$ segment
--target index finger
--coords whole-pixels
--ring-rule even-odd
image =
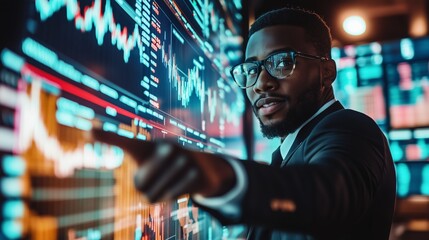
[[[97,141],[112,145],[118,146],[129,153],[137,159],[142,158],[138,156],[146,157],[145,158],[153,154],[153,153],[156,148],[156,143],[149,141],[138,140],[138,139],[121,136],[114,132],[109,131],[105,131],[99,128],[93,128],[91,131],[91,139]]]

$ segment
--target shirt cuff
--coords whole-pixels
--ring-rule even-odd
[[[219,212],[226,217],[233,219],[238,219],[241,215],[241,210],[240,205],[248,186],[247,175],[245,171],[243,166],[239,162],[240,160],[226,158],[227,162],[231,165],[236,176],[236,183],[234,187],[230,191],[225,194],[221,196],[213,197],[205,197],[200,194],[194,194],[192,197],[197,203],[206,207],[211,208]]]

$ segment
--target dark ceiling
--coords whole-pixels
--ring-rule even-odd
[[[254,10],[254,16],[256,17],[269,10],[278,8],[289,5],[302,7],[319,13],[326,21],[330,27],[334,40],[334,46],[342,46],[352,44],[359,44],[377,41],[381,42],[413,36],[410,32],[411,23],[415,21],[417,15],[424,20],[423,26],[428,26],[429,0],[274,0],[254,0],[250,7],[250,11]],[[367,33],[360,37],[351,37],[344,33],[341,27],[341,17],[343,13],[355,9],[363,12],[368,20]],[[423,35],[428,34],[427,31]]]

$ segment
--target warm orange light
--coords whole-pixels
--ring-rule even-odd
[[[427,24],[425,18],[421,16],[417,17],[412,18],[412,20],[410,24],[410,28],[409,33],[410,31],[410,36],[415,37],[419,37],[423,36],[427,34]]]

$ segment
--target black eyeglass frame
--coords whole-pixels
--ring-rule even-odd
[[[296,65],[296,56],[305,57],[303,58],[318,60],[325,61],[330,60],[330,58],[309,54],[293,50],[287,49],[289,50],[280,50],[273,53],[268,56],[264,59],[263,60],[246,62],[245,63],[255,63],[257,66],[257,75],[255,78],[254,82],[248,86],[241,86],[236,79],[233,73],[234,69],[244,63],[241,63],[234,66],[230,69],[230,73],[234,81],[240,88],[245,89],[252,87],[255,85],[263,68],[265,69],[270,76],[278,80],[281,80],[286,78],[292,75],[295,69]],[[274,55],[278,54],[280,53],[288,53],[292,56],[293,64],[291,72],[287,75],[285,77],[281,78],[274,76],[267,70],[266,63],[268,59]]]

